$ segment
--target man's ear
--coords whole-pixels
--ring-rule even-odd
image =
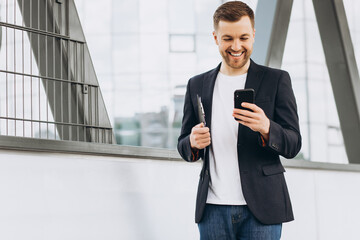
[[[216,31],[213,31],[213,36],[216,44],[219,45],[217,36]]]

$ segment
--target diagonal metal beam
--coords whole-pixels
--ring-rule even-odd
[[[42,81],[55,122],[61,123],[64,122],[69,124],[58,124],[57,129],[61,139],[66,140],[109,143],[115,143],[115,139],[113,134],[111,125],[101,93],[96,75],[87,46],[75,5],[73,0],[61,1],[40,0],[36,1],[29,1],[17,0],[22,14],[25,25],[28,28],[41,30],[34,33],[28,33],[31,45],[37,65],[42,76],[55,76],[55,78],[68,81],[68,82],[50,80],[44,77]],[[72,124],[86,125],[88,127],[73,127]],[[48,52],[46,49],[52,49]]]
[[[349,163],[360,163],[360,145],[359,141],[360,131],[360,81],[350,33],[347,21],[346,14],[342,0],[313,0],[314,7],[326,60],[338,113],[346,150],[349,161]]]
[[[255,16],[255,24],[256,32],[255,37],[254,52],[252,57],[257,63],[268,66],[277,68],[281,67],[285,45],[291,13],[293,2],[293,0],[259,0],[258,3]]]

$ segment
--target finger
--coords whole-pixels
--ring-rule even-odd
[[[206,146],[210,144],[211,140],[210,139],[206,139],[208,140],[205,140],[197,143],[200,145],[206,145]]]
[[[203,148],[211,144],[211,140],[207,140],[209,141],[206,141],[199,143],[199,147],[200,146]]]
[[[195,127],[193,129],[193,133],[197,134],[198,133],[202,134],[203,133],[208,133],[209,132],[209,128],[207,127],[203,127],[199,128]]]
[[[258,112],[260,108],[256,105],[251,103],[243,102],[241,105],[242,107],[247,108],[253,111]]]
[[[233,113],[235,114],[239,114],[245,116],[256,119],[260,119],[259,113],[257,112],[253,112],[246,110],[238,109],[234,109]]]
[[[258,120],[253,118],[248,117],[243,115],[235,114],[233,114],[233,117],[237,118],[240,121],[248,123],[258,123]]]
[[[195,141],[196,145],[200,145],[209,143],[211,140],[211,138],[209,137],[202,138],[202,137],[197,136],[194,138],[194,143]]]
[[[208,135],[206,134],[202,135],[198,134],[200,135],[196,135],[194,139],[195,139],[196,142],[206,141],[206,140],[210,139],[210,134]]]
[[[239,123],[247,127],[248,127],[253,130],[255,129],[257,125],[253,123],[250,123],[242,120],[238,120],[240,121],[236,121]]]
[[[210,138],[210,134],[208,131],[207,133],[203,133],[199,134],[199,137],[204,138]]]
[[[204,127],[204,123],[202,122],[194,126],[196,128],[200,128]]]
[[[233,113],[239,114],[252,117],[255,118],[259,118],[260,116],[259,117],[260,112],[258,111],[254,111],[250,109],[249,110],[245,109],[235,109],[237,108],[233,109]],[[257,109],[261,111],[261,108],[256,107],[259,108]]]
[[[199,135],[199,139],[210,139],[210,133],[205,133],[207,134],[201,134]]]

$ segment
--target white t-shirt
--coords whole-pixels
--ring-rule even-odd
[[[234,107],[234,91],[238,89],[244,89],[247,74],[236,76],[228,76],[219,72],[215,84],[212,103],[211,130],[211,138],[212,144],[210,150],[210,172],[211,180],[207,199],[207,203],[227,205],[247,205],[243,195],[241,184],[237,150],[238,128],[239,123],[235,121],[232,115]]]

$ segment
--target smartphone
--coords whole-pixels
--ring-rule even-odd
[[[255,93],[254,89],[242,89],[238,90],[235,90],[234,95],[234,108],[247,110],[251,111],[252,110],[242,107],[241,105],[243,102],[254,103],[255,97]],[[237,120],[236,117],[235,120]]]

